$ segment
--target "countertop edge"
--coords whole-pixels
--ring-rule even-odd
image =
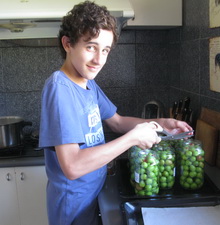
[[[31,166],[36,166],[45,165],[44,157],[42,156],[36,157],[36,156],[34,157],[28,157],[14,158],[4,159],[0,159],[0,168],[13,167]]]

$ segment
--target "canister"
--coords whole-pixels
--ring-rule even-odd
[[[179,181],[181,186],[185,189],[190,190],[194,190],[198,189],[202,187],[204,182],[204,151],[202,148],[201,142],[199,140],[189,139],[184,141],[182,149],[180,151],[180,174]]]
[[[159,170],[158,166],[159,160],[157,152],[151,149],[146,149],[142,150],[136,147],[134,147],[136,150],[133,149],[133,154],[134,154],[132,158],[133,164],[133,170],[131,170],[131,181],[134,188],[135,193],[140,196],[148,196],[158,194],[159,190],[159,185],[158,180],[159,176]]]

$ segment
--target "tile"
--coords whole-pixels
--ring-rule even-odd
[[[167,37],[168,31],[166,30],[137,30],[136,33],[136,43],[139,44],[147,44],[151,45],[158,44],[162,44],[167,43]]]
[[[200,20],[202,16],[201,11],[201,1],[199,0],[186,0],[188,1],[183,1],[183,26],[181,32],[181,39],[182,41],[189,40],[198,39],[200,35]]]
[[[167,50],[167,46],[162,44],[160,45],[150,45],[138,44],[136,47],[136,73],[137,81],[136,81],[138,86],[146,86],[149,88],[153,88],[153,90],[156,86],[158,88],[169,85],[168,84],[167,82],[168,78],[167,69],[168,63]]]
[[[2,49],[0,49],[0,92],[4,92],[5,90],[4,80],[3,75],[3,71],[2,67],[3,69],[2,58]]]
[[[169,85],[172,87],[180,88],[180,43],[169,44],[168,55],[168,69]]]
[[[108,57],[107,62],[96,78],[97,83],[101,85],[99,86],[106,87],[133,87],[135,84],[135,46],[131,44],[127,44],[129,45],[119,45],[113,50],[112,51]]]
[[[118,43],[119,44],[126,44],[135,43],[135,30],[122,30],[122,31],[119,38]]]
[[[61,56],[61,53],[59,47],[47,47],[47,69],[48,67],[47,77],[52,73],[57,70],[59,70],[62,65],[64,61]]]
[[[192,91],[198,94],[200,90],[199,68],[200,57],[199,54],[199,43],[198,39],[193,41],[189,41],[183,42],[181,43],[180,66],[180,88],[185,90],[188,91]]]
[[[169,30],[167,33],[168,37],[167,37],[169,44],[179,43],[180,41],[180,36],[182,27],[177,27],[179,28],[174,28]]]
[[[25,121],[29,121],[33,123],[32,127],[31,128],[35,129],[39,129],[40,113],[40,107],[41,91],[37,92],[31,91],[33,92],[27,92],[11,93],[7,93],[6,98],[6,103],[7,115],[17,116],[21,116]]]
[[[220,112],[220,98],[216,99],[217,98],[212,98],[205,96],[201,96],[201,105],[206,108],[219,112]]]
[[[47,67],[46,48],[24,48],[18,47],[20,48],[7,48],[3,50],[3,60],[2,58],[3,66],[3,75],[8,78],[5,81],[5,87],[6,91],[32,91],[41,90],[45,79],[44,79],[46,72]]]
[[[172,108],[173,104],[176,100],[177,103],[180,99],[183,99],[183,96],[182,92],[179,88],[171,87],[170,86],[169,93],[169,102],[168,104],[169,108]]]
[[[103,90],[110,100],[115,104],[117,108],[117,112],[122,115],[129,116],[137,116],[137,93],[136,95],[137,91],[135,88],[119,88],[116,87],[112,88],[103,88]]]
[[[0,116],[2,116],[6,115],[6,111],[5,96],[7,94],[0,92],[0,93]]]

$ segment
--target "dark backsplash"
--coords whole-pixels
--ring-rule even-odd
[[[187,96],[191,97],[191,105],[194,112],[194,122],[199,116],[202,107],[208,108],[216,111],[220,111],[220,93],[216,92],[210,90],[210,85],[209,81],[210,77],[209,70],[209,39],[211,38],[220,36],[220,28],[209,28],[209,0],[188,0],[183,2],[183,27],[169,32],[169,63],[168,72],[170,76],[170,103],[175,100]]]
[[[105,66],[96,79],[97,82],[102,88],[107,95],[115,104],[118,108],[118,112],[123,115],[136,116],[141,116],[144,104],[152,99],[161,101],[166,106],[166,114],[168,117],[168,109],[172,106],[172,102],[179,99],[187,96],[191,97],[191,105],[194,112],[194,121],[198,116],[202,107],[206,107],[220,112],[220,93],[210,91],[209,86],[209,38],[212,37],[220,36],[220,28],[210,29],[208,12],[209,8],[209,0],[188,0],[184,2],[183,10],[184,14],[183,27],[170,30],[123,30],[118,45],[113,49]],[[39,129],[40,109],[40,100],[41,92],[45,79],[55,70],[59,69],[62,64],[62,61],[56,39],[34,39],[32,40],[16,40],[0,41],[0,116],[11,115],[21,116],[26,120],[33,122],[33,129]]]
[[[97,83],[100,85],[107,95],[116,105],[120,114],[134,116],[140,116],[144,104],[152,99],[159,99],[166,105],[168,105],[169,95],[169,84],[167,81],[167,68],[168,64],[167,53],[167,31],[136,31],[123,31],[119,42],[117,46],[110,54],[107,63],[96,79]],[[0,41],[1,46],[0,51],[1,55],[0,68],[0,93],[1,105],[0,115],[18,115],[29,121],[33,121],[33,127],[38,128],[40,115],[40,101],[41,91],[45,80],[54,70],[59,69],[62,64],[62,60],[60,56],[60,52],[56,42],[52,39],[42,40],[18,40]]]

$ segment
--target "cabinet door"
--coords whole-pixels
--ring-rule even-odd
[[[45,166],[31,166],[29,167],[16,167],[15,170],[16,174],[17,186],[18,197],[20,217],[22,225],[48,225],[47,219],[46,204],[46,189],[47,179],[45,170]]]
[[[0,168],[0,224],[5,225],[20,225],[17,195],[16,184],[15,173],[14,168]]]
[[[159,27],[163,26],[172,27],[181,26],[182,24],[182,0],[130,0],[130,2],[134,10],[135,17],[134,20],[128,20],[127,25],[129,26],[127,27],[138,26],[150,26],[148,27],[154,26]]]

